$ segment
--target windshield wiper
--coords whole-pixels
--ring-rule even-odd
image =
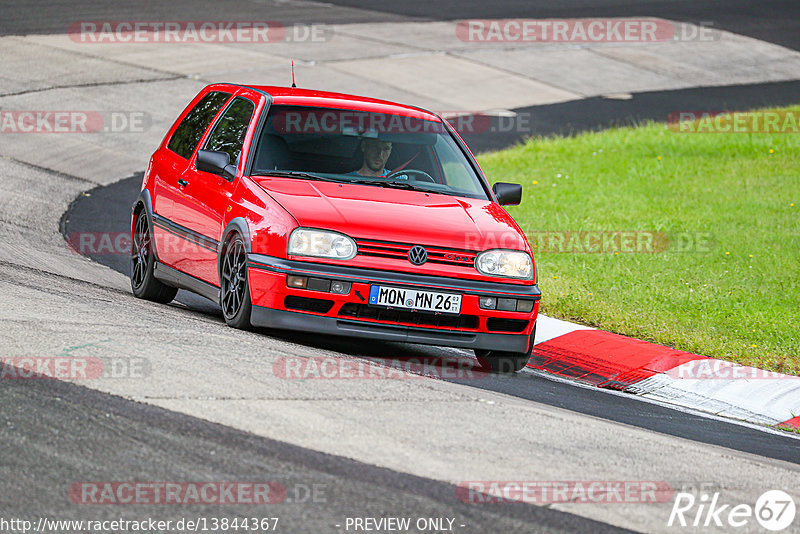
[[[415,186],[407,182],[399,181],[363,180],[351,180],[350,183],[370,185],[374,185],[382,187],[402,189],[426,192],[436,192],[431,190]]]
[[[291,171],[276,170],[272,171],[263,171],[258,173],[254,173],[255,176],[264,176],[287,177],[330,182],[341,183],[347,183],[342,181],[306,172],[296,171]]]
[[[343,179],[339,180],[306,172],[299,171],[295,171],[273,170],[275,171],[263,171],[252,174],[255,176],[264,176],[287,177],[304,179],[330,182],[344,184],[348,183],[365,185],[374,185],[382,187],[410,190],[425,192],[432,192],[439,193],[439,191],[418,187],[410,183],[403,181],[370,180],[366,179]]]

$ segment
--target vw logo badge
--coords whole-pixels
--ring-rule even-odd
[[[408,257],[410,262],[415,265],[420,265],[424,264],[427,260],[427,251],[423,247],[419,245],[415,245],[409,250]]]

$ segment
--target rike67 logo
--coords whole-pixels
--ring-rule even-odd
[[[721,503],[719,491],[712,494],[702,493],[698,496],[691,493],[680,492],[676,494],[674,504],[667,523],[667,527],[694,527],[693,532],[700,528],[735,528],[748,527],[749,532],[754,526],[754,520],[764,529],[777,532],[787,529],[794,521],[796,513],[796,506],[792,497],[782,490],[768,490],[756,500],[756,505]]]

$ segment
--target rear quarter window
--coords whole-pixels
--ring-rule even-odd
[[[190,158],[207,128],[213,119],[232,94],[213,90],[202,98],[187,114],[176,129],[168,144],[168,148],[180,156],[186,159]]]

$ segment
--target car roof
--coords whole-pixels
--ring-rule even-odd
[[[392,114],[439,122],[439,117],[432,112],[416,107],[378,99],[348,94],[308,89],[273,86],[261,86],[251,85],[247,87],[269,94],[273,99],[274,105],[289,105],[343,109]]]

